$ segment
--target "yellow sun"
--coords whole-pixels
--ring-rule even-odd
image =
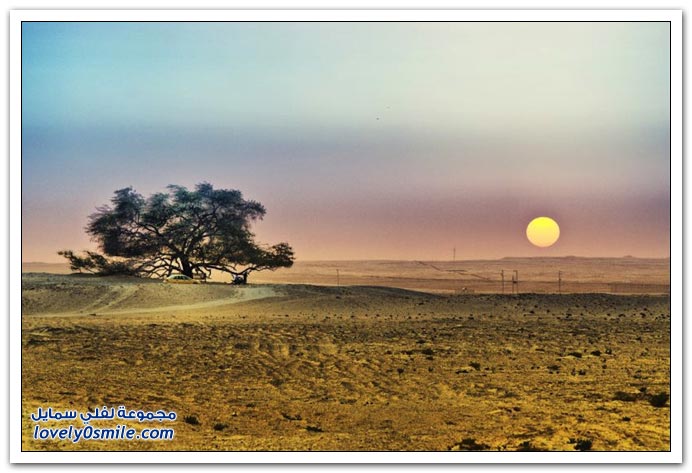
[[[527,225],[526,233],[528,240],[535,246],[544,248],[552,246],[559,238],[560,234],[560,229],[557,223],[553,219],[543,216],[534,219]]]

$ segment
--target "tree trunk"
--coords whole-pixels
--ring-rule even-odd
[[[248,273],[244,272],[241,273],[233,273],[232,272],[233,276],[232,284],[237,285],[243,285],[247,284]]]
[[[192,265],[191,265],[189,261],[185,260],[181,260],[182,274],[191,278],[193,277]]]

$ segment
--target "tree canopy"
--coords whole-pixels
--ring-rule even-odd
[[[69,260],[73,270],[104,274],[131,274],[149,277],[167,277],[174,273],[180,273],[190,277],[197,275],[206,278],[215,270],[232,274],[237,280],[246,281],[249,272],[293,266],[294,256],[291,246],[284,242],[269,246],[257,243],[250,227],[252,223],[263,218],[267,210],[258,202],[244,199],[239,190],[214,189],[212,185],[206,182],[197,185],[193,191],[178,185],[169,185],[166,192],[155,193],[146,198],[129,187],[116,190],[110,204],[100,207],[90,216],[86,231],[98,245],[100,253],[89,251],[82,257],[69,250],[58,252]]]

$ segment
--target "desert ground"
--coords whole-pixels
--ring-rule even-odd
[[[246,288],[225,284],[171,285],[152,280],[27,272],[22,275],[22,398],[24,450],[144,450],[279,451],[298,450],[438,451],[457,450],[659,451],[670,449],[670,339],[670,307],[667,260],[622,259],[616,262],[554,262],[500,261],[490,268],[478,262],[461,267],[466,274],[441,271],[415,262],[391,262],[349,263],[306,263],[295,270],[254,275]],[[103,441],[33,440],[31,415],[40,407],[84,412],[103,406],[177,412],[173,441]],[[501,293],[495,275],[502,268],[509,271],[520,267],[520,294]],[[546,285],[559,267],[567,276],[560,295]],[[460,263],[430,263],[438,268],[460,270]],[[26,265],[24,271],[59,270]],[[342,270],[336,287],[335,265]],[[604,293],[589,292],[600,283]],[[49,425],[67,426],[63,420]]]

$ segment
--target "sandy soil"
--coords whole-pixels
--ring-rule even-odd
[[[278,294],[272,286],[249,286],[243,287],[211,283],[195,285],[189,284],[165,284],[161,281],[122,277],[94,277],[82,275],[65,276],[46,274],[24,274],[22,280],[22,311],[24,315],[39,314],[43,317],[59,316],[102,315],[187,311],[227,305],[274,296]]]
[[[601,292],[630,294],[645,293],[670,293],[670,259],[557,257],[559,258],[506,258],[493,260],[449,261],[298,261],[290,268],[254,273],[249,277],[252,283],[335,285],[360,285],[394,287],[436,293],[503,293],[501,272],[505,274],[504,293],[520,292],[555,293],[560,289],[567,293],[588,293]],[[23,272],[42,272],[66,274],[70,272],[67,264],[23,263]],[[219,282],[230,282],[230,275],[214,272],[211,280]],[[515,287],[511,282],[514,271],[518,272],[519,282]],[[558,273],[563,281],[558,285]]]
[[[23,276],[22,352],[23,442],[24,450],[470,450],[519,450],[528,448],[572,451],[590,441],[592,450],[668,450],[670,445],[670,407],[654,407],[649,401],[652,395],[670,391],[670,298],[661,295],[551,294],[434,294],[374,286],[336,287],[301,285],[253,285],[242,289],[221,285],[173,285],[123,278],[98,278],[31,274]],[[103,405],[176,412],[175,439],[168,442],[102,442],[34,441],[30,416],[40,406],[84,411]]]

